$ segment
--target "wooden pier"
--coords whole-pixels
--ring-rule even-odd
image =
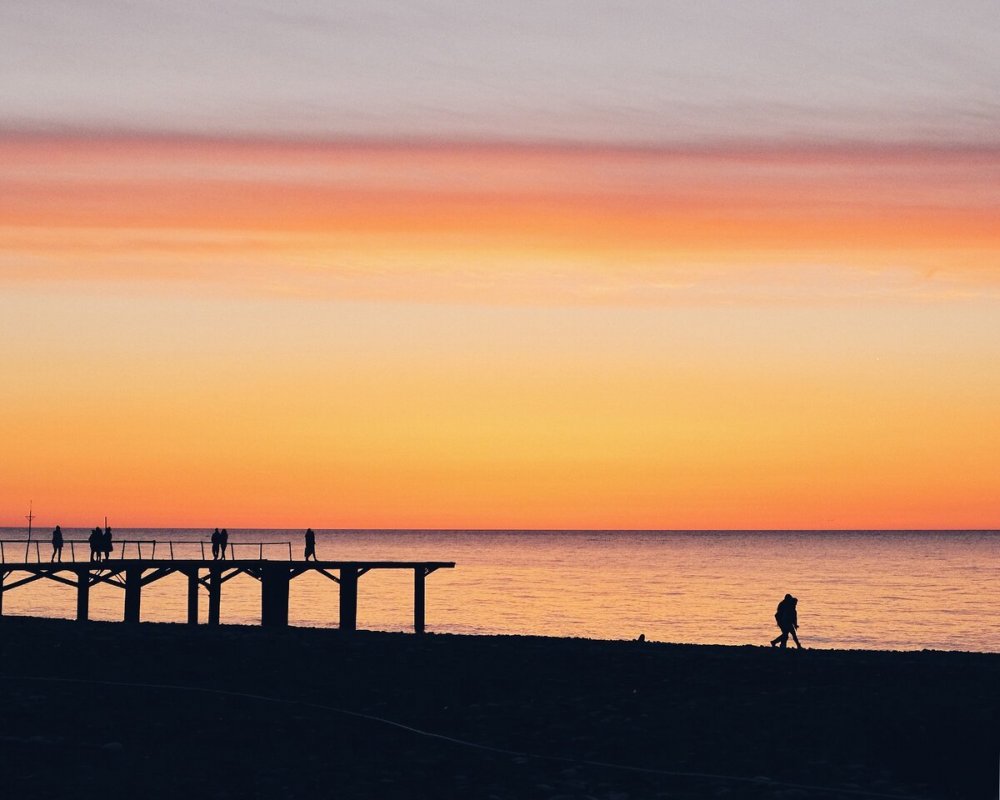
[[[308,572],[316,572],[339,584],[340,631],[351,632],[357,629],[358,581],[364,574],[376,569],[409,570],[414,576],[414,632],[423,633],[425,629],[426,577],[438,569],[455,567],[454,562],[340,561],[315,561],[273,560],[262,558],[232,560],[155,558],[138,556],[134,558],[113,558],[105,561],[27,562],[0,562],[0,616],[3,612],[3,597],[8,592],[39,580],[50,580],[76,588],[76,620],[88,621],[90,588],[104,582],[124,591],[124,622],[137,624],[140,620],[142,588],[171,574],[180,573],[187,576],[187,623],[198,625],[201,590],[208,594],[208,625],[219,625],[222,589],[225,583],[238,575],[247,574],[261,583],[261,619],[263,627],[287,627],[290,583],[293,579]],[[241,546],[257,547],[257,543],[240,543]],[[16,573],[28,573],[21,578]]]

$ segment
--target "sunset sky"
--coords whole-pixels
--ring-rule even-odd
[[[996,528],[1000,515],[1000,4],[989,2],[534,3],[352,2],[162,2],[11,0],[0,7],[0,525],[20,525],[32,499],[40,525],[93,525],[107,514],[118,526],[576,528]]]

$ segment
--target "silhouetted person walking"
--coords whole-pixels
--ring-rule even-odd
[[[211,547],[213,560],[218,560],[220,552],[221,540],[221,535],[220,530],[216,527],[211,537]]]
[[[104,555],[104,560],[108,562],[113,548],[112,531],[110,527],[106,527],[102,536],[102,548]]]
[[[790,634],[793,639],[797,648],[801,650],[801,645],[797,637],[796,630],[798,626],[797,621],[797,599],[790,594],[786,594],[783,600],[778,604],[775,616],[776,622],[781,631],[781,635],[770,641],[771,646],[785,648]]]
[[[305,560],[310,560],[310,556],[314,561],[316,560],[315,543],[315,534],[310,527],[305,533]]]
[[[103,538],[100,527],[96,527],[91,532],[88,538],[88,540],[90,547],[90,561],[101,561],[101,551],[103,542]]]
[[[227,529],[222,529],[220,536],[221,558],[226,560],[227,556],[228,542],[229,535]]]
[[[54,530],[52,536],[52,556],[50,561],[57,561],[61,562],[61,558],[64,542],[61,528],[58,524]]]

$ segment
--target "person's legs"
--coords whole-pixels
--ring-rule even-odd
[[[793,627],[788,630],[793,639],[798,649],[802,649],[799,641],[794,627]]]

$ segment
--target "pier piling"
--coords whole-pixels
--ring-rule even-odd
[[[89,602],[90,572],[89,568],[83,568],[76,571],[77,581],[77,621],[86,622],[89,616]]]
[[[125,571],[125,592],[124,621],[136,625],[140,620],[141,593],[142,583],[142,568],[137,566],[128,566]]]
[[[339,627],[342,632],[352,632],[356,630],[357,624],[357,595],[359,571],[354,564],[340,568],[340,616]]]
[[[187,600],[187,622],[191,625],[198,625],[199,591],[199,581],[198,568],[186,570],[188,587]]]
[[[420,634],[424,633],[425,627],[425,593],[427,572],[425,567],[419,566],[414,569],[414,632]]]
[[[266,627],[286,627],[288,623],[289,592],[290,574],[287,566],[278,564],[264,566],[261,571],[262,625]]]
[[[221,589],[222,582],[221,575],[221,567],[214,565],[209,568],[209,581],[208,585],[209,595],[208,624],[212,626],[220,625]]]

